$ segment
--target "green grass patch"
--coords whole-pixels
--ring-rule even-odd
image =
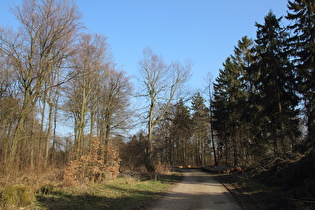
[[[8,185],[1,189],[0,196],[0,208],[2,207],[5,209],[12,209],[16,206],[28,206],[32,204],[35,201],[34,192],[33,188],[31,186],[23,185]]]
[[[126,178],[118,178],[102,184],[98,183],[90,186],[85,185],[74,187],[54,187],[51,193],[46,195],[40,194],[36,196],[37,200],[36,205],[37,209],[120,209],[128,207],[136,207],[147,203],[158,196],[161,195],[167,191],[173,183],[179,180],[179,176],[175,174],[170,175],[164,175],[159,177],[159,181],[145,180]]]

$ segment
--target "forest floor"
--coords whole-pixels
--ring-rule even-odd
[[[248,176],[250,172],[246,171],[228,174],[213,174],[234,196],[244,209],[266,209],[307,210],[315,209],[315,179],[314,168],[311,167],[310,158],[311,157],[307,156],[295,161],[278,160],[269,169],[250,177]]]
[[[274,161],[268,166],[268,170],[264,170],[257,174],[257,169],[249,169],[242,171],[224,174],[220,173],[212,173],[195,170],[197,174],[192,176],[190,169],[184,169],[181,173],[175,172],[159,176],[157,181],[152,180],[152,177],[126,174],[121,174],[120,177],[114,180],[109,180],[104,183],[97,183],[90,185],[82,185],[74,187],[66,187],[57,185],[45,192],[36,192],[34,205],[21,208],[24,209],[162,209],[155,205],[168,195],[172,195],[166,205],[177,199],[177,203],[182,203],[186,207],[179,209],[184,209],[190,206],[194,206],[199,205],[198,198],[200,201],[201,205],[216,204],[223,206],[230,203],[224,199],[222,194],[230,194],[226,192],[216,192],[211,195],[210,188],[214,188],[222,186],[214,180],[219,180],[234,197],[243,209],[271,209],[302,210],[315,209],[315,170],[311,166],[311,158],[306,156],[295,161],[281,160]],[[2,189],[0,185],[0,210],[4,194],[1,195]],[[22,209],[18,206],[12,206],[3,209]],[[199,192],[201,185],[206,185],[203,191]],[[184,188],[175,189],[182,183]],[[212,197],[217,201],[206,200]],[[190,192],[183,192],[186,188]],[[255,170],[255,176],[252,175]]]
[[[176,182],[181,179],[181,175],[178,173],[171,173],[166,175],[162,175],[158,177],[158,181],[155,181],[146,176],[139,176],[133,177],[124,175],[114,180],[111,180],[105,183],[98,183],[93,186],[87,186],[72,188],[62,188],[60,189],[56,188],[53,192],[48,195],[37,196],[37,206],[40,209],[78,209],[82,210],[99,209],[141,209],[145,206],[152,200],[164,194]]]
[[[43,188],[39,189],[33,196],[34,199],[31,205],[19,205],[14,202],[11,197],[15,198],[15,194],[8,194],[6,191],[6,197],[10,196],[9,200],[6,198],[7,204],[3,203],[4,195],[4,190],[0,185],[0,209],[11,210],[26,209],[37,210],[41,209],[45,210],[50,209],[58,210],[71,209],[79,210],[116,209],[141,209],[153,200],[160,196],[164,195],[174,183],[176,183],[182,178],[181,173],[175,172],[171,172],[164,175],[159,175],[157,182],[145,174],[133,173],[132,175],[128,174],[121,174],[118,178],[98,183],[82,184],[75,186],[63,186],[59,184],[51,185],[47,185]],[[26,186],[24,185],[11,185],[14,186]],[[9,205],[8,201],[11,201]]]
[[[267,186],[262,183],[258,181],[252,180],[245,180],[238,174],[222,174],[212,175],[216,178],[230,191],[235,198],[245,210],[260,209],[282,209],[281,202],[285,202],[280,195],[281,190],[277,187],[273,187]]]

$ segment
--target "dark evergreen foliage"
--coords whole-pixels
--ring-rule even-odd
[[[289,28],[291,31],[291,37],[289,41],[290,51],[293,57],[295,62],[296,72],[298,76],[298,91],[302,94],[305,107],[305,113],[307,118],[308,140],[310,142],[313,149],[315,148],[315,1],[311,0],[295,0],[288,2],[288,7],[289,11],[286,17],[290,22]]]
[[[206,161],[206,156],[209,151],[210,142],[209,133],[209,122],[208,109],[205,105],[205,100],[201,95],[199,92],[193,97],[192,102],[192,108],[193,114],[192,112],[193,130],[194,128],[193,137],[193,147],[195,156],[194,158],[196,165],[205,165]]]
[[[298,125],[299,121],[297,119],[298,112],[297,107],[299,100],[295,88],[295,76],[289,56],[286,50],[286,42],[288,38],[287,32],[280,25],[281,18],[277,18],[271,11],[265,18],[265,22],[263,25],[256,23],[257,29],[257,34],[255,50],[254,63],[250,68],[253,75],[252,78],[256,78],[252,82],[256,91],[256,98],[258,96],[256,103],[260,108],[259,115],[258,115],[261,120],[259,131],[265,142],[273,152],[269,151],[265,151],[276,156],[282,155],[289,151],[296,138],[299,134],[298,129]]]
[[[193,124],[189,110],[189,106],[188,108],[184,103],[182,99],[176,104],[175,108],[175,112],[174,117],[172,120],[171,132],[171,136],[170,140],[171,145],[169,149],[171,150],[170,152],[171,158],[170,158],[172,166],[173,165],[189,165],[189,157],[191,157],[190,151],[191,143],[190,139],[192,135],[193,131]],[[177,151],[175,151],[175,148],[177,148]]]
[[[214,98],[212,103],[213,107],[214,121],[214,128],[218,134],[220,140],[219,149],[224,150],[227,164],[233,162],[234,165],[257,161],[268,155],[275,157],[285,157],[288,153],[292,153],[297,144],[297,140],[300,135],[299,128],[299,111],[298,109],[299,99],[296,87],[297,76],[288,50],[287,43],[289,36],[285,27],[281,26],[281,18],[277,18],[272,12],[269,12],[263,24],[256,23],[257,29],[257,36],[254,46],[253,41],[244,36],[235,48],[234,55],[228,57],[223,65],[224,66],[214,84]],[[233,161],[228,159],[233,156]]]
[[[249,102],[249,94],[251,89],[246,70],[252,62],[251,49],[253,43],[251,39],[244,37],[238,42],[238,46],[234,50],[235,54],[227,58],[223,65],[224,69],[219,71],[220,73],[214,84],[214,97],[212,102],[214,121],[213,125],[220,139],[219,151],[225,151],[225,161],[227,165],[229,161],[229,150],[233,151],[233,165],[244,164],[245,158],[248,157],[248,152],[251,144],[248,130],[250,122],[252,118],[252,113],[248,112],[251,110],[251,106]]]
[[[308,152],[306,148],[310,145],[314,146],[315,126],[315,98],[314,94],[315,90],[315,59],[314,55],[315,49],[315,2],[308,0],[295,0],[288,3],[289,12],[286,17],[291,22],[289,26],[282,26],[283,17],[277,18],[271,10],[265,17],[263,23],[256,23],[257,31],[255,41],[245,36],[240,39],[234,49],[233,53],[224,61],[223,66],[213,84],[213,94],[211,98],[210,107],[205,107],[205,100],[200,92],[192,98],[190,108],[182,99],[168,110],[166,115],[154,131],[154,147],[157,160],[165,161],[174,166],[179,165],[239,165],[247,166],[263,163],[267,160],[286,159],[299,152]],[[307,117],[307,133],[302,125],[302,117]],[[300,112],[301,106],[305,104],[305,112]],[[304,134],[306,133],[309,141],[305,141]],[[308,145],[304,142],[314,142]],[[214,159],[214,150],[216,154]]]

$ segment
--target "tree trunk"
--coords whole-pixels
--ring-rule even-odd
[[[155,169],[153,163],[153,127],[154,129],[153,120],[153,115],[154,105],[154,101],[155,100],[151,99],[151,104],[149,114],[148,131],[148,151],[146,163],[145,165],[148,172],[153,173],[155,172]]]

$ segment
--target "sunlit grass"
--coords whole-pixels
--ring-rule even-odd
[[[145,180],[140,182],[140,179],[126,178],[119,178],[109,181],[106,183],[99,183],[91,185],[85,185],[73,187],[55,187],[53,191],[48,195],[38,195],[36,206],[41,209],[118,209],[128,207],[135,207],[140,205],[144,205],[151,200],[166,192],[175,181],[179,179],[178,175],[171,174],[173,175],[162,176],[159,181]]]

